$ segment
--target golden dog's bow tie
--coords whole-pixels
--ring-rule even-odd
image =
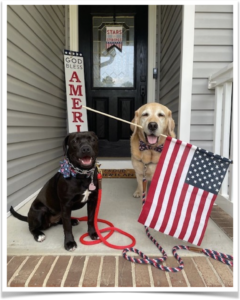
[[[140,151],[149,150],[154,150],[160,153],[161,153],[163,148],[163,144],[159,146],[155,147],[153,147],[150,145],[149,145],[142,141],[140,141],[139,149]]]

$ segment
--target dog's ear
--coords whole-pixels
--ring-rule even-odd
[[[69,135],[67,135],[63,142],[63,151],[65,156],[67,156],[68,146],[69,148],[68,143]]]
[[[175,138],[175,136],[176,136],[174,131],[175,125],[175,123],[172,117],[172,113],[173,112],[169,111],[168,118],[168,124],[167,135],[172,137]]]
[[[132,119],[132,123],[138,124],[139,120],[139,111],[137,111],[139,110],[135,111],[135,116],[133,120]],[[135,134],[137,130],[137,126],[131,125],[130,126],[130,127],[133,132],[133,134]]]

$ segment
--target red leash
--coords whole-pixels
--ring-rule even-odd
[[[136,241],[134,237],[128,233],[118,228],[114,227],[114,225],[110,222],[102,219],[98,219],[98,215],[100,207],[102,195],[102,177],[101,173],[98,173],[98,181],[99,185],[98,196],[97,204],[95,213],[94,220],[95,229],[99,237],[99,239],[98,240],[90,241],[85,241],[85,237],[89,236],[88,232],[81,236],[79,240],[82,244],[87,245],[93,245],[98,244],[102,242],[107,246],[111,248],[116,249],[122,250],[126,248],[131,248],[132,246],[133,248],[136,243]],[[128,245],[120,246],[109,243],[107,240],[115,231],[119,232],[121,234],[126,236],[132,240],[132,243]],[[107,227],[103,229],[99,229],[98,226],[98,222],[101,222],[106,224],[110,227]],[[80,221],[87,221],[88,217],[77,218],[73,217],[73,219],[76,219]],[[102,234],[101,233],[109,231],[110,231],[106,236],[102,236]]]

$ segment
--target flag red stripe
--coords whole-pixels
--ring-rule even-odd
[[[147,199],[151,199],[151,201],[146,201],[143,207],[140,215],[138,221],[139,222],[143,224],[145,224],[147,218],[150,210],[151,208],[152,202],[155,192],[156,186],[162,170],[163,166],[163,162],[165,159],[172,139],[171,137],[167,137],[164,145],[163,150],[161,154],[161,159],[158,163],[148,192]]]
[[[179,163],[177,171],[173,180],[171,193],[170,194],[168,203],[164,219],[160,228],[159,231],[164,232],[168,223],[169,217],[170,217],[173,204],[178,186],[181,178],[182,172],[184,168],[189,152],[191,148],[189,146],[185,146],[181,159]]]
[[[198,192],[198,188],[194,187],[192,191],[190,199],[186,213],[186,216],[183,224],[182,229],[178,237],[178,238],[183,240],[184,237],[186,233],[190,220],[193,207],[194,203],[195,200]]]
[[[188,185],[186,184],[184,184],[183,187],[180,198],[178,203],[177,210],[173,224],[171,229],[169,233],[170,236],[173,236],[177,229],[181,214],[182,214],[183,205],[185,197],[186,197],[186,193],[188,189]]]

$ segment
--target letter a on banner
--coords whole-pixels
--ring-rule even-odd
[[[86,110],[82,108],[82,105],[86,106],[85,80],[84,75],[84,60],[81,53],[73,51],[65,50],[64,51],[65,78],[67,101],[68,123],[68,131],[69,133],[73,132],[77,132],[88,131],[88,127],[87,116]]]

